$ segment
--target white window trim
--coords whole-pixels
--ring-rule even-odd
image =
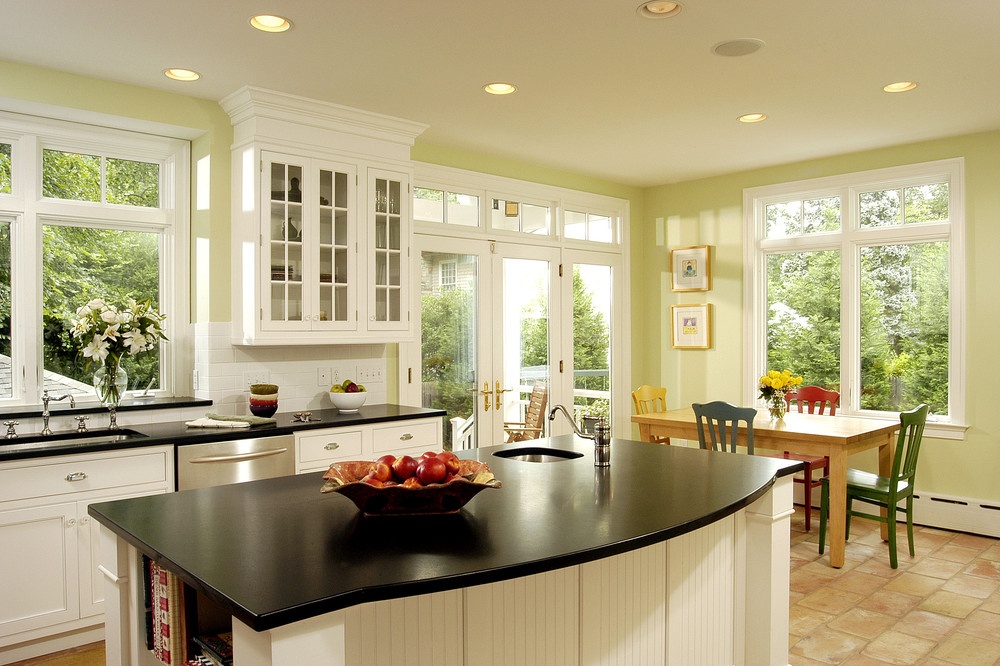
[[[755,379],[766,365],[766,284],[765,256],[770,251],[809,251],[834,249],[843,251],[849,271],[856,273],[860,246],[899,240],[945,240],[949,242],[951,279],[949,292],[951,317],[949,333],[949,416],[947,421],[928,422],[926,433],[930,436],[949,439],[964,439],[965,425],[966,306],[964,158],[950,159],[752,188],[744,189],[744,309],[748,334],[744,340],[744,381],[743,404],[754,404],[757,400]],[[859,230],[848,227],[847,221],[856,216],[855,203],[857,193],[930,182],[935,178],[949,181],[949,223],[919,224]],[[843,231],[833,233],[822,232],[783,239],[765,239],[765,208],[767,204],[794,198],[810,199],[832,195],[841,195]],[[842,386],[860,386],[860,368],[852,361],[860,356],[858,336],[841,335]],[[842,281],[841,331],[860,330],[859,307],[856,291]],[[847,392],[838,414],[890,419],[886,413],[857,409],[857,397]]]
[[[11,313],[12,330],[23,330],[26,321],[34,331],[41,332],[41,225],[48,223],[85,223],[95,226],[130,227],[137,230],[162,232],[160,252],[160,309],[167,314],[166,331],[170,341],[164,345],[161,372],[161,396],[190,394],[191,341],[189,300],[190,144],[192,130],[45,105],[8,104],[9,100],[0,99],[0,140],[13,144],[13,180],[11,194],[0,194],[0,210],[16,219],[11,227],[12,293],[17,294]],[[129,206],[108,206],[92,203],[49,199],[41,197],[41,157],[43,148],[103,154],[130,159],[155,161],[161,164],[161,208],[155,210]],[[0,399],[0,404],[36,404],[40,399],[43,373],[41,333],[36,336],[15,335],[12,347],[12,397]],[[18,158],[22,150],[34,155],[32,161]],[[21,280],[31,280],[26,287]]]

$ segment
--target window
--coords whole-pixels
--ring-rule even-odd
[[[173,285],[186,280],[176,271],[177,235],[183,233],[186,187],[187,144],[177,140],[77,124],[0,114],[0,132],[19,137],[9,143],[0,143],[0,400],[37,405],[44,389],[73,393],[79,401],[97,400],[91,381],[96,367],[87,364],[71,335],[72,319],[79,308],[96,297],[123,308],[129,299],[149,300],[154,308],[167,313],[166,332],[173,341],[172,323],[180,336],[186,307]],[[168,345],[137,356],[126,356],[121,363],[129,376],[128,389],[172,391],[173,358]],[[30,174],[29,182],[19,182],[13,174]]]
[[[747,190],[745,196],[747,246],[745,285],[753,335],[748,336],[746,376],[756,378],[766,369],[789,370],[804,377],[804,383],[839,390],[842,413],[889,416],[926,402],[936,422],[961,424],[964,416],[962,325],[964,318],[964,273],[950,268],[963,265],[964,242],[962,160],[945,161]]]
[[[566,210],[564,214],[564,234],[567,239],[586,240],[603,243],[613,243],[613,219],[609,215],[570,210]]]
[[[413,198],[413,210],[414,220],[460,226],[479,227],[479,197],[475,195],[464,194],[429,188],[415,187]]]
[[[444,261],[439,264],[439,285],[441,290],[455,289],[457,283],[457,265],[456,261]]]

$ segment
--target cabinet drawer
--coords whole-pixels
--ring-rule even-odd
[[[6,501],[124,487],[153,483],[166,483],[168,466],[165,453],[161,451],[142,454],[132,454],[123,456],[69,460],[62,458],[55,462],[37,464],[27,467],[0,469],[0,501]]]
[[[408,422],[402,425],[378,427],[373,428],[373,446],[376,456],[405,449],[417,448],[436,451],[441,449],[442,443],[440,439],[438,422],[432,420]]]
[[[301,435],[298,440],[298,463],[304,463],[332,460],[363,460],[363,430],[352,430],[330,429],[317,434]]]

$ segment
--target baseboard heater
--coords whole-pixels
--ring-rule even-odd
[[[1000,502],[981,500],[933,493],[918,492],[914,497],[914,523],[919,525],[992,537],[1000,539]],[[855,510],[876,514],[878,507],[860,502],[854,502]],[[795,489],[797,502],[802,502],[800,486],[797,484]],[[818,507],[819,501],[818,492],[813,493],[813,503]],[[897,521],[905,522],[905,513],[898,512]]]

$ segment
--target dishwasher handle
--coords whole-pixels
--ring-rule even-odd
[[[227,455],[203,456],[189,459],[187,462],[194,464],[205,463],[228,462],[236,462],[278,455],[288,452],[289,448],[283,447],[284,448],[266,450],[246,453]]]

